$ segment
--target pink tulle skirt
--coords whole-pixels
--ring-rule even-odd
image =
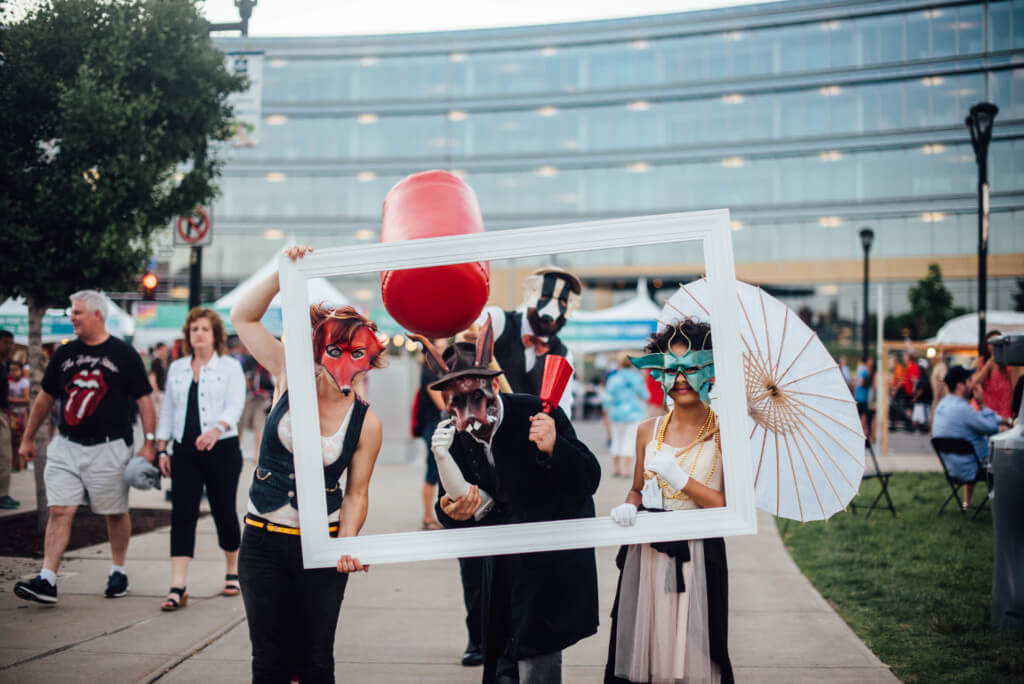
[[[691,560],[683,564],[683,576],[686,592],[677,592],[676,560],[646,544],[629,546],[622,574],[618,609],[615,657],[615,675],[636,682],[649,682],[653,684],[719,684],[721,672],[709,655],[708,610],[703,545],[701,541],[689,541]]]

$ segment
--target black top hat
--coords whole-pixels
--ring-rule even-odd
[[[443,386],[452,380],[464,376],[492,377],[501,374],[501,370],[493,369],[488,367],[489,360],[477,366],[476,358],[477,354],[476,345],[466,342],[456,342],[445,349],[442,356],[448,371],[428,386],[430,390],[441,390]]]

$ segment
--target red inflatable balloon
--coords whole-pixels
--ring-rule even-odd
[[[382,300],[389,314],[407,330],[430,338],[449,337],[469,327],[480,314],[489,296],[489,262],[473,262],[425,268],[381,272]],[[456,176],[445,171],[435,170],[410,175],[399,182],[388,193],[384,202],[380,242],[386,242],[477,233],[484,232],[483,221],[476,196],[472,188]]]

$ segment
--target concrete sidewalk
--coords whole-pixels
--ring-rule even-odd
[[[36,574],[39,560],[0,558],[0,630],[0,682],[143,682],[249,682],[249,642],[241,599],[220,597],[224,567],[212,522],[207,516],[198,525],[196,557],[189,578],[190,605],[174,614],[158,610],[170,581],[168,529],[133,537],[127,562],[132,591],[124,598],[108,601],[101,596],[110,564],[107,544],[69,552],[61,569],[58,606],[48,607],[19,600],[12,593],[14,578]],[[854,634],[806,580],[785,551],[770,515],[760,514],[758,535],[727,540],[730,575],[730,651],[738,682],[792,683],[811,682],[860,683],[898,681]],[[338,682],[478,682],[481,670],[458,665],[466,637],[457,562],[450,560],[382,566],[351,578],[343,606],[335,649]],[[407,463],[410,447],[406,442],[386,443],[371,487],[371,507],[365,533],[418,528],[422,462]],[[598,634],[565,651],[564,681],[585,683],[601,681],[607,646],[610,608],[617,579],[613,548],[597,549],[602,623]],[[623,499],[627,481],[606,476],[595,500],[601,516]],[[167,507],[161,493],[133,491],[133,507]],[[580,423],[577,428],[588,445],[604,444],[600,424]],[[23,487],[31,493],[31,473],[18,473],[14,495],[28,505],[32,498],[17,497]],[[244,509],[251,468],[247,464],[239,488],[239,510]],[[610,473],[610,458],[597,448],[605,473]]]

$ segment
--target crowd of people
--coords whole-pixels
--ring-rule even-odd
[[[238,339],[232,346],[217,312],[197,307],[188,314],[179,344],[155,346],[143,357],[105,329],[106,303],[100,294],[86,289],[71,296],[71,318],[77,338],[53,350],[38,397],[30,404],[22,364],[11,358],[11,336],[0,330],[1,409],[0,452],[12,431],[22,463],[35,458],[34,438],[56,410],[56,429],[49,445],[44,479],[50,510],[40,574],[13,587],[18,598],[56,604],[57,574],[79,504],[106,517],[112,558],[104,596],[115,599],[129,592],[127,550],[131,529],[126,468],[133,455],[172,481],[170,590],[160,609],[173,612],[188,606],[187,573],[193,556],[200,497],[205,488],[225,563],[223,595],[242,595],[249,625],[254,681],[333,681],[333,644],[348,576],[369,568],[355,556],[341,556],[334,568],[303,568],[284,345],[259,322],[279,286],[276,272],[257,285],[231,312]],[[422,490],[424,530],[594,517],[601,468],[592,448],[578,438],[571,422],[573,395],[542,399],[543,368],[549,355],[574,360],[557,335],[581,293],[579,279],[558,268],[545,268],[531,274],[523,306],[509,312],[489,307],[474,326],[452,339],[417,338],[425,351],[411,432],[429,447]],[[606,425],[613,476],[628,479],[623,503],[609,512],[614,524],[632,526],[640,513],[724,506],[720,435],[709,394],[715,378],[710,325],[682,317],[651,337],[642,355],[622,354],[601,381],[600,414]],[[620,575],[613,610],[605,682],[733,681],[727,643],[727,563],[722,539],[686,540],[623,546],[616,561]],[[560,682],[563,649],[598,631],[597,567],[593,548],[460,559],[468,638],[462,664],[484,666],[484,682]],[[382,423],[365,401],[366,376],[387,361],[374,323],[351,308],[312,307],[310,317],[328,526],[332,536],[358,536],[367,516],[370,480],[382,442]],[[969,368],[907,354],[891,357],[890,414],[903,428],[968,439],[983,457],[985,437],[1008,424],[1020,404],[1020,382],[1013,397],[1009,372],[988,351]],[[877,388],[873,358],[851,371],[842,357],[837,360],[871,437]],[[244,430],[252,430],[257,462],[243,520],[235,513]],[[10,498],[0,453],[0,507]],[[290,248],[289,257],[299,261],[310,249]],[[135,423],[141,422],[143,442],[133,445]]]

